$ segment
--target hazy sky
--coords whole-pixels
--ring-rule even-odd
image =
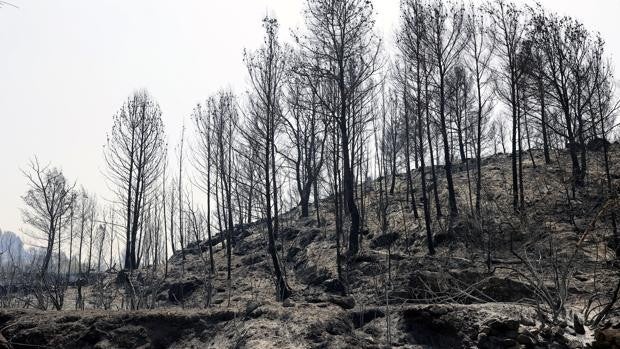
[[[0,229],[18,232],[30,229],[22,223],[20,210],[23,206],[21,197],[27,189],[26,182],[20,171],[35,154],[43,162],[62,168],[66,176],[100,196],[100,202],[108,193],[102,172],[104,168],[102,148],[112,124],[112,116],[134,89],[147,88],[161,106],[171,150],[176,144],[184,119],[187,125],[194,105],[222,87],[232,87],[239,92],[245,91],[246,73],[242,60],[243,48],[254,49],[260,45],[263,36],[261,20],[267,12],[276,16],[282,25],[282,39],[288,39],[289,28],[302,25],[303,0],[201,0],[186,1],[136,0],[11,0],[18,8],[7,6],[0,8]],[[613,55],[615,66],[619,68],[620,42],[617,17],[620,13],[620,0],[541,0],[546,8],[579,18],[590,29],[600,31],[607,42],[608,54]],[[398,0],[375,0],[379,31],[390,37],[398,20]]]

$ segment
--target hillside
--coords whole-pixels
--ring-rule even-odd
[[[423,219],[415,219],[407,208],[404,176],[397,178],[395,195],[388,195],[388,230],[380,231],[377,204],[381,180],[363,184],[367,225],[358,256],[343,261],[343,275],[339,280],[336,261],[336,242],[333,206],[328,197],[320,203],[320,225],[315,218],[299,219],[297,209],[281,215],[277,246],[293,296],[281,303],[276,301],[269,256],[266,251],[265,227],[261,222],[239,227],[233,233],[232,281],[226,279],[226,253],[217,234],[213,241],[216,275],[209,279],[207,241],[194,242],[171,257],[168,277],[145,268],[126,279],[123,274],[109,273],[86,288],[91,310],[46,312],[26,309],[0,311],[0,331],[6,340],[0,347],[135,348],[201,348],[205,347],[268,348],[376,348],[385,347],[420,348],[586,348],[598,338],[598,348],[613,348],[602,343],[617,334],[618,318],[611,311],[595,331],[588,326],[612,295],[618,278],[613,250],[608,212],[619,208],[604,202],[604,173],[600,153],[590,152],[588,184],[572,198],[567,154],[561,150],[553,156],[567,168],[544,164],[541,152],[533,151],[536,167],[525,153],[523,170],[526,211],[518,217],[511,209],[509,156],[501,154],[485,158],[482,169],[484,204],[480,221],[470,214],[466,166],[460,165],[454,175],[462,217],[456,222],[432,218],[436,255],[428,256]],[[620,145],[611,146],[612,175],[616,188],[620,183]],[[131,294],[142,310],[115,310],[127,306]],[[438,167],[440,198],[446,200],[444,179]]]

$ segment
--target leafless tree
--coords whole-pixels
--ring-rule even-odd
[[[480,216],[481,210],[482,171],[481,170],[484,126],[488,121],[489,115],[492,110],[493,106],[491,86],[491,81],[495,78],[492,65],[491,64],[495,49],[495,41],[490,39],[489,30],[489,25],[482,11],[472,5],[469,9],[466,21],[466,27],[469,33],[470,38],[466,49],[467,57],[467,65],[472,74],[475,86],[476,112],[476,126],[475,139],[476,161],[476,197],[475,210],[477,215]]]
[[[486,11],[490,16],[492,25],[497,29],[489,32],[495,42],[497,55],[500,65],[497,70],[497,89],[500,99],[510,108],[512,124],[512,153],[511,158],[512,162],[512,186],[513,208],[516,212],[519,208],[519,202],[520,190],[517,160],[518,131],[520,120],[519,108],[520,108],[519,90],[524,73],[523,67],[521,63],[523,43],[526,37],[528,27],[524,12],[513,3],[502,0],[497,0],[486,5]]]
[[[194,153],[196,157],[195,166],[200,175],[200,187],[207,196],[206,225],[209,253],[210,274],[215,274],[215,266],[213,256],[213,251],[211,225],[211,209],[212,177],[214,160],[212,154],[212,149],[214,113],[216,110],[216,101],[215,97],[211,97],[204,106],[200,104],[195,107],[193,114],[196,130],[196,144]]]
[[[547,94],[561,112],[563,117],[563,128],[555,127],[556,132],[560,132],[567,142],[572,165],[573,180],[576,186],[583,186],[586,174],[586,131],[588,127],[586,117],[586,111],[595,95],[599,79],[600,68],[596,65],[601,61],[597,58],[603,54],[603,40],[593,36],[577,21],[568,17],[559,18],[555,15],[547,15],[540,9],[533,19],[533,42],[542,54],[542,64],[538,70],[543,79],[550,88],[546,89]]]
[[[354,195],[355,174],[352,141],[356,136],[353,132],[356,122],[353,107],[359,104],[373,86],[371,79],[379,67],[380,39],[374,34],[374,11],[370,1],[362,0],[320,0],[307,2],[305,16],[308,33],[304,36],[296,38],[306,56],[312,58],[314,62],[305,73],[309,76],[314,75],[319,77],[317,83],[330,80],[335,86],[336,101],[321,99],[323,105],[333,117],[339,133],[343,175],[343,187],[345,206],[351,220],[349,243],[349,255],[356,255],[359,249],[360,215]],[[313,90],[318,90],[318,86],[312,85]]]
[[[312,190],[319,178],[324,160],[326,139],[322,121],[323,117],[318,98],[315,93],[305,81],[305,76],[293,75],[289,78],[287,89],[287,117],[283,118],[285,125],[285,131],[293,152],[282,152],[283,155],[292,166],[295,176],[296,184],[299,197],[302,217],[309,217],[309,201]]]
[[[30,187],[26,193],[22,198],[28,208],[22,210],[24,222],[29,224],[44,234],[44,239],[46,246],[45,255],[40,268],[40,273],[42,279],[47,272],[52,255],[56,237],[62,227],[63,223],[62,218],[68,214],[72,205],[74,184],[73,185],[68,182],[61,170],[54,168],[50,168],[49,165],[41,166],[37,158],[30,162],[29,169],[22,171],[27,180]]]
[[[256,131],[263,149],[260,153],[264,185],[263,191],[265,202],[268,244],[268,251],[272,260],[276,282],[276,288],[278,299],[284,300],[290,296],[291,291],[284,274],[276,251],[275,240],[279,230],[278,217],[278,188],[276,178],[276,136],[283,123],[281,104],[286,71],[286,54],[285,50],[278,41],[278,23],[276,19],[267,17],[263,21],[265,32],[265,38],[263,46],[254,53],[245,52],[245,61],[250,78],[250,86],[251,90],[250,99],[250,115],[254,120],[250,124]]]
[[[146,91],[137,91],[124,103],[120,110],[113,118],[113,126],[104,150],[105,159],[108,166],[107,177],[116,188],[116,192],[125,210],[125,234],[126,242],[124,268],[131,270],[138,267],[137,254],[137,235],[140,228],[142,211],[162,171],[166,146],[163,123],[161,117],[161,111],[158,105]]]

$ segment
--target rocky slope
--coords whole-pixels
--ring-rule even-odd
[[[574,200],[566,200],[569,168],[543,164],[540,152],[533,152],[534,165],[528,156],[523,157],[527,213],[517,217],[511,210],[509,158],[504,154],[486,158],[483,167],[483,221],[471,218],[466,167],[460,165],[455,176],[462,217],[449,233],[446,219],[434,220],[433,227],[437,255],[427,255],[423,220],[416,220],[407,208],[404,179],[398,177],[395,194],[388,197],[389,229],[381,232],[377,224],[378,180],[363,185],[367,222],[360,254],[343,265],[343,274],[339,279],[336,264],[336,242],[333,209],[328,198],[321,203],[321,224],[314,218],[299,219],[297,210],[282,214],[278,248],[293,295],[283,303],[276,302],[263,225],[259,222],[233,231],[232,280],[227,280],[225,252],[218,235],[214,241],[215,275],[209,276],[207,242],[197,240],[171,258],[168,278],[145,269],[129,277],[135,307],[144,308],[138,311],[115,310],[128,305],[128,284],[124,275],[111,274],[87,288],[92,307],[105,305],[114,310],[44,312],[31,310],[0,310],[0,329],[5,347],[130,348],[274,348],[376,348],[387,347],[418,348],[584,348],[589,346],[608,348],[620,345],[615,317],[607,317],[596,331],[587,326],[595,313],[586,311],[588,304],[605,304],[614,288],[618,270],[609,247],[609,220],[599,213],[605,205],[601,153],[591,153],[589,186],[576,192]],[[613,178],[617,187],[620,176],[620,147],[612,146]],[[555,319],[552,310],[555,300],[565,303],[564,311]],[[564,153],[558,152],[559,163],[566,163]],[[439,189],[446,187],[440,177]],[[440,192],[443,201],[448,195]]]

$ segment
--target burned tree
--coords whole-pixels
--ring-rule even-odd
[[[213,117],[212,134],[210,137],[214,140],[212,143],[213,148],[211,153],[213,170],[215,171],[215,179],[216,197],[220,196],[216,201],[220,231],[226,237],[221,241],[225,244],[227,260],[227,279],[230,284],[232,277],[231,263],[232,245],[232,232],[234,228],[233,221],[233,206],[232,201],[233,191],[232,187],[233,183],[232,165],[234,160],[233,155],[233,150],[235,138],[236,125],[238,121],[238,115],[235,95],[230,91],[220,91],[217,95],[210,99],[207,104],[207,113]]]
[[[339,137],[343,171],[342,175],[345,206],[351,220],[349,242],[349,255],[356,255],[359,249],[360,223],[360,213],[355,198],[355,162],[353,141],[356,137],[355,131],[360,129],[356,124],[354,106],[359,105],[373,87],[371,80],[379,66],[380,39],[374,34],[374,11],[370,1],[362,0],[321,0],[307,2],[306,14],[307,35],[296,38],[304,53],[315,61],[304,70],[304,74],[317,76],[317,84],[328,82],[334,84],[336,103],[322,99],[322,104],[333,118]],[[313,84],[312,88],[316,91],[319,87]]]
[[[538,72],[548,88],[546,94],[558,108],[563,118],[563,126],[555,128],[566,140],[572,165],[573,182],[578,187],[584,186],[586,173],[586,130],[591,126],[587,124],[586,112],[594,97],[599,80],[598,57],[603,53],[603,42],[598,38],[593,38],[583,25],[572,18],[564,17],[560,18],[554,15],[546,16],[544,12],[533,17],[532,42],[542,55],[542,64]]]
[[[495,4],[487,5],[486,11],[490,16],[492,25],[497,29],[489,32],[492,36],[496,46],[499,63],[497,78],[497,89],[499,97],[510,109],[512,125],[512,153],[511,157],[513,210],[519,211],[519,175],[517,161],[518,130],[520,122],[520,105],[519,92],[524,73],[520,59],[527,28],[524,12],[514,4],[501,0],[497,0]]]
[[[476,103],[475,112],[476,116],[475,127],[476,179],[475,198],[476,196],[475,209],[476,215],[480,216],[481,202],[482,173],[481,169],[484,125],[488,122],[488,118],[493,106],[492,101],[493,95],[490,90],[491,82],[494,76],[491,64],[495,48],[494,42],[490,37],[488,33],[489,27],[485,20],[485,16],[477,13],[478,9],[472,6],[469,10],[466,21],[466,27],[469,33],[470,38],[466,49],[468,66],[474,81],[475,105]]]
[[[319,178],[324,160],[325,146],[326,139],[322,121],[322,113],[318,102],[318,98],[301,76],[292,76],[289,80],[287,91],[288,118],[283,118],[285,125],[285,131],[292,149],[291,155],[283,154],[292,167],[295,175],[296,185],[299,195],[301,211],[301,217],[309,217],[309,201],[312,190]]]
[[[29,224],[44,234],[43,236],[46,246],[45,254],[39,272],[43,279],[48,269],[52,255],[56,236],[62,227],[63,222],[62,218],[69,213],[72,206],[74,197],[73,192],[74,185],[69,184],[61,170],[47,166],[41,166],[36,158],[29,164],[29,170],[24,170],[23,173],[27,179],[30,187],[26,193],[22,198],[27,207],[22,212],[24,218],[24,222]]]
[[[413,105],[415,109],[415,123],[414,140],[417,136],[417,147],[420,163],[422,200],[428,251],[431,255],[435,253],[431,225],[430,200],[427,187],[425,152],[425,137],[424,124],[430,129],[430,121],[425,116],[429,108],[428,78],[423,79],[428,67],[426,59],[427,53],[424,42],[426,33],[425,18],[425,9],[420,0],[410,0],[402,3],[403,23],[399,36],[399,47],[405,58],[405,64],[413,68],[413,94],[415,101]],[[438,199],[432,149],[432,144],[429,137],[429,152],[431,160],[431,168],[436,195],[437,215],[441,215],[440,204]],[[405,121],[408,125],[408,106],[405,104]],[[409,77],[405,74],[404,78],[406,82]]]
[[[104,150],[105,159],[108,166],[107,177],[116,187],[115,191],[125,211],[125,236],[126,240],[124,269],[132,270],[138,267],[137,253],[137,237],[141,224],[140,218],[145,204],[149,199],[149,195],[161,173],[166,147],[163,123],[161,117],[161,111],[158,105],[146,91],[137,91],[125,102],[119,111],[113,118],[113,126]]]
[[[452,160],[448,135],[449,126],[447,121],[446,110],[448,96],[446,94],[446,78],[458,62],[467,43],[467,39],[465,28],[465,11],[462,5],[457,5],[453,3],[446,4],[438,0],[430,4],[427,13],[429,17],[427,21],[429,27],[425,36],[425,44],[428,48],[430,61],[435,69],[435,81],[438,92],[437,102],[439,122],[439,127],[443,143],[444,163],[448,191],[449,213],[452,218],[458,216],[458,209],[452,174]]]
[[[278,188],[276,178],[276,138],[278,131],[282,124],[281,102],[283,85],[286,72],[286,52],[278,41],[278,23],[276,19],[267,17],[263,21],[265,32],[265,38],[263,46],[253,53],[245,53],[245,61],[251,82],[250,106],[252,119],[250,127],[263,143],[260,153],[262,172],[264,203],[267,228],[268,250],[272,260],[276,285],[277,298],[283,300],[290,296],[291,290],[287,282],[276,250],[275,241],[279,229],[278,222]]]

